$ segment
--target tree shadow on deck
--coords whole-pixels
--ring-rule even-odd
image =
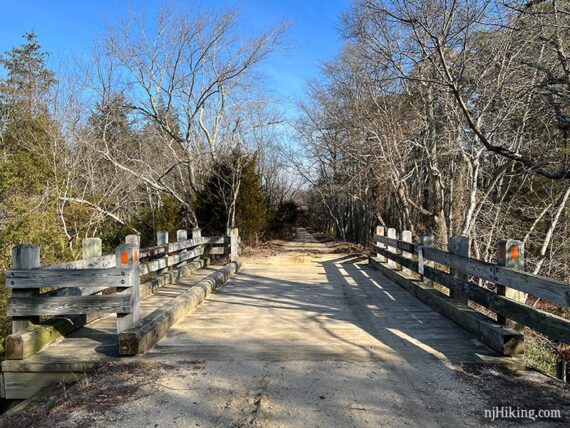
[[[320,263],[325,270],[328,281],[336,287],[340,287],[352,311],[359,321],[358,326],[392,349],[405,360],[411,363],[436,359],[443,362],[460,363],[484,363],[488,361],[483,357],[498,357],[499,355],[478,341],[466,331],[413,296],[366,263],[361,263],[367,259],[361,256],[349,256]]]

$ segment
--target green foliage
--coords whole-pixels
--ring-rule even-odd
[[[290,200],[282,203],[278,206],[270,211],[270,218],[268,226],[268,232],[271,237],[280,238],[284,238],[293,233],[295,225],[297,226],[303,214],[296,202]]]
[[[42,263],[47,264],[69,259],[72,255],[59,221],[56,202],[51,191],[56,182],[55,173],[57,166],[53,157],[49,155],[53,150],[54,123],[49,116],[47,107],[43,101],[51,86],[54,82],[53,73],[45,68],[45,58],[48,53],[42,52],[34,33],[25,34],[26,43],[19,48],[15,48],[0,57],[0,63],[6,70],[7,79],[0,81],[0,117],[2,129],[0,136],[0,152],[2,156],[0,162],[0,268],[4,269],[10,266],[11,250],[14,245],[22,243],[33,243],[39,246]],[[8,333],[9,325],[3,315],[5,311],[5,301],[9,292],[5,291],[0,296],[0,329],[3,334]]]
[[[141,232],[141,246],[150,246],[156,244],[156,231],[165,230],[172,234],[178,230],[184,228],[183,212],[182,207],[177,201],[172,198],[163,198],[161,206],[157,208],[148,208],[142,211],[141,215],[135,220],[135,227]]]
[[[259,238],[265,229],[268,219],[268,215],[267,208],[265,204],[265,198],[261,189],[261,179],[260,175],[257,171],[257,158],[254,156],[247,159],[244,164],[241,173],[241,182],[238,197],[236,203],[236,221],[234,226],[239,227],[241,236],[246,242]]]
[[[557,355],[554,349],[545,342],[544,343],[538,340],[536,336],[528,335],[525,335],[524,352],[524,357],[525,365],[552,376],[556,376],[556,369]]]
[[[56,81],[52,72],[45,67],[45,60],[49,53],[42,51],[35,34],[31,31],[23,36],[26,41],[24,44],[7,52],[0,57],[0,64],[7,70],[7,80],[1,83],[0,90],[4,103],[8,103],[12,105],[21,104],[30,109],[37,107],[42,106],[40,101],[45,95]]]
[[[197,195],[196,201],[197,205],[197,215],[200,225],[204,230],[205,234],[225,234],[227,227],[238,227],[243,240],[250,241],[259,237],[264,233],[268,220],[268,210],[265,203],[265,198],[261,188],[261,178],[257,170],[257,158],[235,150],[231,155],[226,158],[217,161],[212,168],[214,172],[206,181],[202,189]],[[239,181],[239,189],[235,205],[235,223],[232,224],[231,213],[232,199]]]
[[[222,178],[231,174],[231,168],[224,162],[217,162],[214,166],[213,171],[215,171],[206,181],[202,189],[196,196],[196,214],[198,219],[199,225],[203,230],[203,236],[221,234],[225,234],[227,225],[228,211],[226,202],[229,198],[230,186]]]

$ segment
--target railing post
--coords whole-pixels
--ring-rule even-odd
[[[157,231],[157,246],[164,246],[168,244],[169,239],[169,235],[168,231]]]
[[[188,235],[186,230],[184,229],[178,229],[176,233],[176,238],[177,242],[179,242],[184,241],[188,239]],[[176,265],[178,267],[185,266],[188,262],[184,260]],[[185,250],[179,251],[180,256],[187,253],[187,249],[183,249]]]
[[[201,229],[199,228],[194,228],[192,231],[192,239],[197,239],[202,237],[201,233]]]
[[[164,246],[168,245],[169,239],[169,235],[168,231],[157,231],[157,246]],[[156,271],[157,275],[163,274],[164,273],[168,271],[168,265],[166,268],[160,269]],[[164,254],[159,257],[163,258],[167,258],[169,254]]]
[[[375,235],[384,236],[385,234],[385,230],[384,226],[377,226]],[[386,263],[387,259],[383,254],[377,253],[376,255],[380,263]],[[382,248],[386,248],[385,244],[384,244],[380,242],[376,242],[376,246]]]
[[[388,237],[393,239],[397,239],[396,229],[394,228],[388,228]],[[397,267],[397,263],[389,258],[388,257],[387,264],[388,268],[392,269],[396,269]],[[397,253],[397,248],[392,247],[388,245],[388,249],[393,248],[392,252]]]
[[[238,228],[233,228],[229,231],[230,241],[230,261],[233,262],[238,260],[239,254],[239,232]]]
[[[12,248],[12,269],[32,269],[40,267],[40,250],[38,246],[30,244],[20,244]],[[16,316],[12,316],[12,333],[18,333],[23,331],[35,324],[39,323],[39,317],[35,316],[28,316],[22,317]],[[17,289],[15,288],[11,290],[14,297],[27,297],[39,295],[39,289]]]
[[[401,240],[405,242],[412,243],[412,232],[408,230],[403,230],[402,233]],[[404,266],[402,266],[402,273],[405,275],[410,275],[412,274],[412,270]],[[412,254],[408,252],[404,251],[402,251],[402,256],[408,259],[412,259]]]
[[[140,248],[140,237],[139,235],[131,234],[132,235],[127,235],[125,238],[125,243],[131,245],[135,246],[138,248]]]
[[[132,244],[125,244],[117,247],[115,251],[116,264],[116,268],[120,269],[124,269],[125,274],[124,287],[116,287],[117,294],[130,294],[130,308],[123,307],[124,313],[117,313],[117,333],[121,333],[127,329],[133,324],[138,321],[140,314],[140,280],[139,257],[139,247]]]
[[[453,254],[465,257],[469,257],[469,238],[466,236],[451,236],[448,242],[449,252]],[[451,297],[464,304],[468,304],[468,300],[464,290],[462,289],[450,289],[450,297]],[[464,282],[467,281],[467,275],[459,269],[450,269],[450,273],[456,278]]]
[[[183,241],[188,239],[188,237],[187,230],[183,229],[179,229],[176,233],[176,238],[177,242]]]
[[[423,248],[429,248],[433,247],[434,243],[434,235],[425,234],[420,236],[420,243]],[[429,287],[433,287],[433,282],[431,279],[423,277],[422,275],[422,280],[425,285]],[[426,260],[424,257],[423,265],[433,267],[434,263],[432,261]]]
[[[102,256],[102,239],[93,237],[91,238],[85,238],[82,243],[82,258],[85,260]]]
[[[522,241],[507,239],[499,241],[497,245],[497,266],[500,266],[516,270],[524,271],[524,247]],[[496,286],[497,294],[501,295],[522,303],[526,301],[527,294],[523,292],[497,284]],[[501,324],[519,331],[524,331],[524,326],[512,320],[508,319],[501,315],[497,314],[497,321]]]

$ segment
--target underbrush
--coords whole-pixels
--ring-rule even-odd
[[[556,376],[556,363],[558,358],[556,350],[552,344],[547,340],[531,333],[525,334],[524,357],[525,365],[529,367],[551,376]]]

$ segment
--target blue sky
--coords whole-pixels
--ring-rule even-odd
[[[190,7],[195,4],[202,8],[221,10],[237,8],[239,12],[240,30],[246,33],[257,31],[284,20],[291,24],[286,39],[287,49],[282,49],[268,58],[261,71],[268,79],[269,85],[277,96],[284,99],[290,108],[293,101],[302,96],[306,80],[318,76],[320,62],[332,59],[339,50],[342,42],[338,32],[338,24],[341,13],[350,7],[351,0],[199,0],[193,1],[177,0],[180,5]],[[43,47],[52,53],[50,60],[53,64],[87,52],[92,44],[116,18],[130,9],[144,10],[147,15],[155,15],[163,2],[147,0],[114,1],[110,0],[34,0],[0,0],[0,51],[3,52],[22,43],[21,34],[31,30],[35,31]]]

